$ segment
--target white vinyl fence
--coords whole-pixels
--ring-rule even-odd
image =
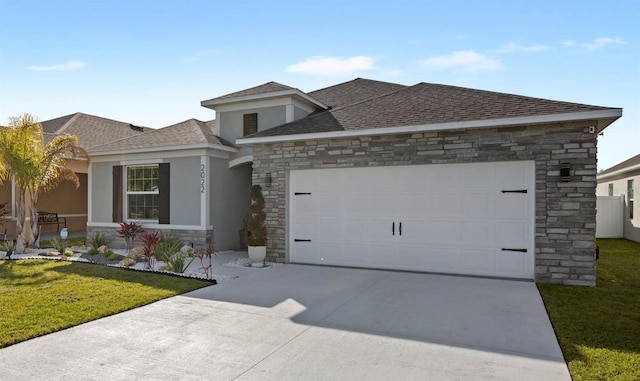
[[[624,234],[624,196],[598,196],[596,208],[597,208],[596,221],[597,222],[596,233],[596,238],[623,238]]]

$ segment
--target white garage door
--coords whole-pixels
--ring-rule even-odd
[[[535,171],[533,162],[497,162],[490,163],[299,170],[290,172],[289,254],[291,262],[420,271],[522,278],[533,279],[535,191]]]

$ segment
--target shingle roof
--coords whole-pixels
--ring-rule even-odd
[[[212,127],[214,121],[206,122],[194,119],[190,119],[179,123],[156,130],[151,129],[143,133],[133,137],[122,139],[91,148],[89,151],[90,154],[94,153],[111,151],[174,146],[188,145],[202,143],[209,143],[222,145],[233,146],[230,143],[226,142],[214,135]]]
[[[130,124],[87,114],[80,113],[77,113],[42,122],[44,133],[57,135],[64,134],[68,134],[78,136],[79,145],[88,150],[92,147],[116,140],[138,135],[151,129],[139,127],[132,128]]]
[[[333,108],[344,106],[386,94],[401,89],[408,87],[400,84],[372,80],[359,78],[353,80],[307,93],[310,96]]]
[[[616,165],[603,171],[598,173],[597,175],[600,176],[615,172],[621,170],[635,166],[636,166],[640,165],[640,154],[637,155]]]
[[[271,81],[264,84],[243,90],[231,93],[218,97],[210,99],[203,102],[208,102],[212,101],[247,96],[261,94],[286,90],[295,90],[294,88],[275,82]]]
[[[607,110],[611,108],[535,98],[516,95],[437,84],[420,83],[413,86],[400,88],[391,92],[315,114],[302,119],[251,135],[251,137],[261,137],[323,132],[358,130],[378,128],[446,123],[556,114],[601,110]]]

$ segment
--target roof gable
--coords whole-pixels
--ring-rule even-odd
[[[151,129],[139,135],[118,140],[94,147],[88,151],[91,154],[115,151],[165,147],[183,146],[197,144],[208,144],[233,146],[229,143],[224,141],[216,136],[210,126],[212,122],[205,122],[194,119],[190,119],[179,123],[156,130]]]
[[[92,115],[80,113],[73,114],[42,122],[43,131],[48,134],[53,134],[57,135],[66,134],[74,135],[78,137],[79,145],[88,150],[92,147],[116,140],[138,135],[151,129],[147,128],[134,126],[128,123],[113,120]]]
[[[204,102],[243,97],[260,94],[263,94],[287,90],[295,90],[294,88],[275,82],[271,81],[261,85],[220,96],[209,100]]]

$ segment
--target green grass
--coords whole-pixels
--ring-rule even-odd
[[[206,281],[168,276],[76,262],[38,260],[0,261],[0,348],[29,339],[147,304],[162,299],[197,289],[212,284]]]
[[[640,380],[640,243],[618,239],[602,239],[597,241],[600,248],[600,258],[597,263],[597,288],[546,285],[538,286],[555,330],[570,371],[574,380]]]

